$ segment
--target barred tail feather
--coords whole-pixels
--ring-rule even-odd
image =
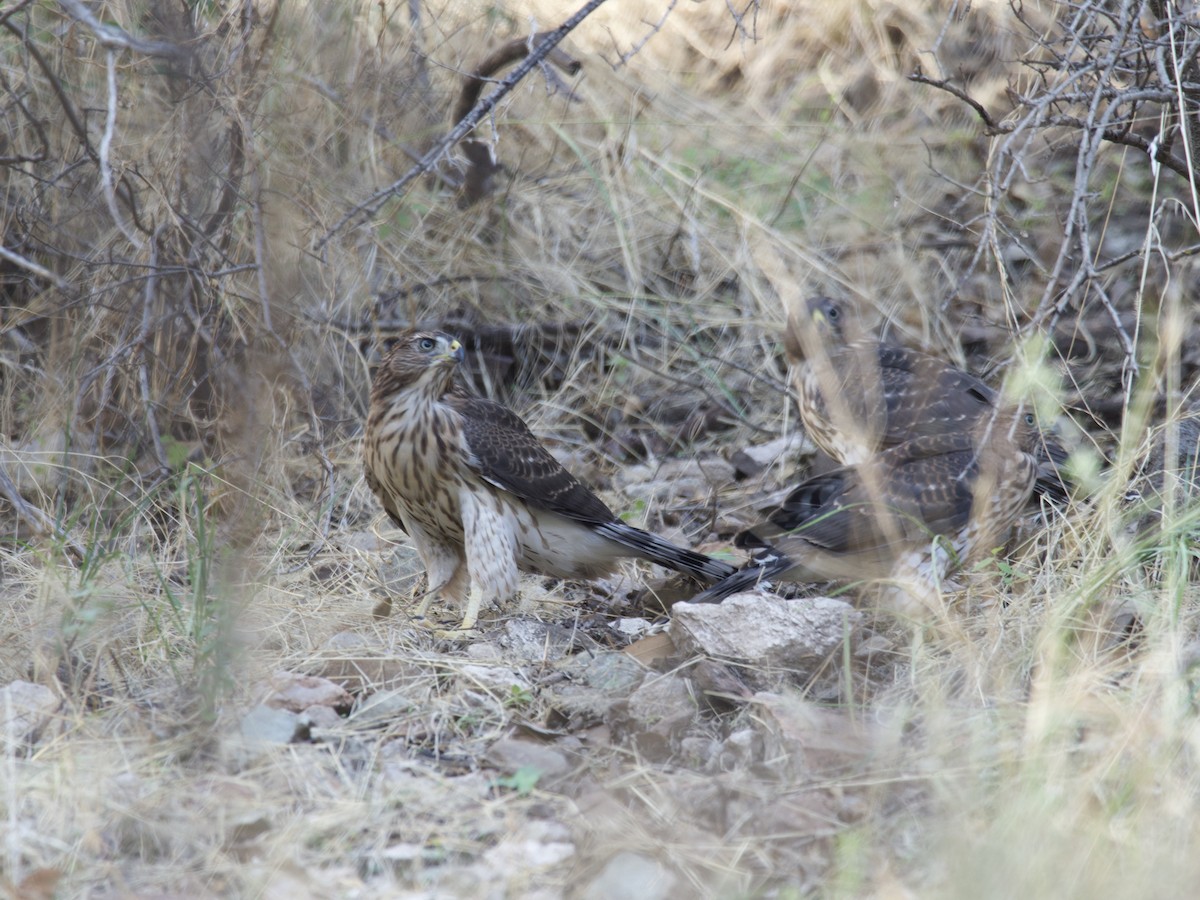
[[[735,567],[703,554],[677,546],[653,534],[618,521],[613,521],[596,527],[597,532],[631,550],[634,555],[673,570],[690,573],[710,581],[716,582],[733,575],[738,571]]]
[[[788,570],[794,563],[784,555],[777,555],[759,562],[757,561],[737,571],[686,601],[690,603],[719,603],[730,596],[759,587],[767,587],[775,576]]]

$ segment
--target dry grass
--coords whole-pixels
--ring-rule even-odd
[[[5,31],[0,154],[32,158],[4,165],[2,244],[61,280],[5,262],[0,338],[0,464],[47,527],[0,503],[0,684],[24,678],[51,687],[58,705],[33,741],[9,734],[0,764],[0,884],[22,898],[58,877],[58,896],[579,896],[617,851],[635,851],[668,867],[678,896],[1173,896],[1197,883],[1196,502],[1174,471],[1156,481],[1138,468],[1196,440],[1186,416],[1196,372],[1193,257],[1162,255],[1113,269],[1104,287],[1138,344],[1139,379],[1122,389],[1120,341],[1102,307],[1073,305],[1053,334],[1061,425],[1078,453],[1087,495],[1003,567],[975,573],[930,623],[872,622],[872,642],[812,671],[742,673],[752,686],[827,705],[782,712],[763,700],[705,705],[667,757],[618,724],[565,715],[589,654],[520,654],[496,636],[470,653],[370,611],[405,577],[357,462],[372,347],[406,322],[448,322],[483,342],[494,325],[506,341],[474,375],[484,388],[512,404],[617,509],[680,540],[722,547],[759,498],[796,475],[792,459],[751,482],[656,480],[656,467],[694,458],[710,463],[794,428],[777,339],[784,305],[819,289],[858,296],[899,334],[988,372],[1041,330],[1030,323],[1047,281],[1042,264],[1055,256],[1074,169],[1069,131],[1027,150],[1032,176],[995,203],[1005,227],[977,261],[985,199],[974,187],[996,150],[963,103],[904,79],[918,61],[929,75],[961,75],[976,100],[1002,114],[1007,83],[1036,52],[1004,3],[975,3],[963,18],[916,3],[765,4],[734,27],[726,4],[681,4],[625,67],[609,66],[655,28],[663,4],[610,2],[567,40],[585,68],[568,93],[529,77],[484,125],[506,167],[494,197],[462,209],[444,183],[428,179],[316,253],[313,244],[354,204],[397,177],[446,129],[460,74],[501,41],[560,21],[559,3],[425,4],[415,31],[404,3],[199,4],[190,34],[173,3],[103,3],[103,20],[156,39],[197,40],[195,79],[172,76],[168,61],[118,54],[116,121],[108,154],[121,195],[115,225],[98,165],[108,100],[105,50],[52,4],[31,4],[10,17],[47,60]],[[1117,254],[1152,235],[1172,250],[1189,245],[1186,189],[1150,180],[1143,160],[1111,147],[1096,162],[1093,218]],[[323,674],[391,705],[321,731],[319,743],[258,744],[238,728],[279,669]],[[529,585],[520,607],[493,612],[498,626],[540,618],[586,635],[649,574],[635,570],[589,591]],[[564,732],[551,742],[573,765],[569,779],[503,780],[488,748],[528,723]],[[1136,535],[1128,490],[1168,500]],[[660,682],[702,692],[695,659]],[[84,127],[87,147],[64,113],[58,87]],[[613,473],[648,459],[642,483]]]

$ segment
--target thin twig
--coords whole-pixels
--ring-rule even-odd
[[[948,93],[972,107],[983,122],[985,127],[985,133],[989,136],[1011,133],[1015,129],[1015,124],[1010,122],[997,122],[980,102],[976,100],[963,90],[954,85],[948,79],[933,79],[926,76],[918,70],[907,77],[909,81],[930,86]]]
[[[25,32],[6,19],[0,20],[0,25],[20,39],[24,44],[26,49],[42,71],[61,106],[74,133],[87,154],[93,159],[97,158],[96,151],[91,145],[87,131],[79,115],[57,76],[56,72],[39,48],[36,42],[28,37]]]
[[[93,34],[101,45],[111,52],[120,49],[131,50],[147,56],[169,58],[177,58],[186,54],[186,49],[176,44],[162,41],[151,41],[136,37],[118,27],[102,23],[96,17],[80,0],[58,0],[60,6],[69,16],[87,27]]]
[[[17,3],[14,7],[4,12],[0,17],[0,24],[6,23],[8,19],[28,6],[34,1],[32,0],[21,0],[21,2]]]
[[[142,243],[125,222],[117,204],[110,160],[111,145],[115,130],[116,116],[118,101],[116,75],[116,51],[108,48],[106,55],[108,98],[104,133],[99,147],[99,165],[103,192],[110,214],[118,228],[129,242],[140,249]]]
[[[20,518],[26,522],[39,536],[51,536],[62,543],[77,563],[86,557],[83,547],[60,530],[50,516],[41,509],[26,501],[4,468],[0,466],[0,494],[14,509]]]
[[[650,39],[662,29],[667,19],[674,10],[677,4],[677,0],[670,0],[661,17],[639,41],[633,45],[627,53],[621,54],[617,63],[612,66],[615,70],[627,64],[629,60],[636,56]],[[741,23],[735,20],[735,34],[737,25]]]
[[[147,277],[143,297],[142,317],[139,331],[134,342],[139,357],[138,370],[139,384],[142,397],[143,412],[152,441],[160,475],[165,476],[170,474],[170,467],[162,440],[150,388],[146,348],[151,328],[151,311],[155,301],[158,276],[156,269],[158,258],[158,243],[159,231],[150,240],[149,276]]]
[[[0,246],[0,258],[29,271],[40,277],[47,279],[60,290],[65,290],[68,286],[67,282],[54,273],[40,265],[1,245]]]

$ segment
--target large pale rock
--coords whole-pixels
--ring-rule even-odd
[[[844,601],[823,597],[788,600],[770,593],[752,591],[734,595],[717,604],[676,603],[673,608],[669,632],[677,647],[685,654],[701,655],[753,664],[794,667],[822,659],[841,645],[847,635],[856,629],[863,615]]]

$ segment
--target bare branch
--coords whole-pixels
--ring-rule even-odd
[[[106,55],[108,98],[105,127],[99,150],[99,165],[104,196],[114,222],[128,241],[136,247],[140,247],[142,243],[125,222],[117,204],[109,155],[114,134],[118,101],[115,66],[116,51],[108,49]]]
[[[53,272],[5,247],[0,244],[0,258],[29,271],[40,277],[47,279],[59,289],[64,290],[68,287],[67,283]]]
[[[627,53],[621,54],[617,63],[613,65],[614,70],[626,65],[630,59],[637,55],[649,40],[662,29],[666,21],[677,5],[677,0],[669,0],[667,5],[661,17],[639,41],[633,45]],[[735,29],[740,26],[740,20],[735,18]]]
[[[411,168],[398,180],[376,192],[343,215],[317,242],[314,249],[319,253],[332,238],[350,224],[374,215],[391,196],[398,193],[434,166],[450,148],[471,132],[523,78],[546,58],[559,42],[606,0],[589,0],[584,6],[558,28],[548,33],[546,38],[522,63],[500,82],[496,90],[481,101],[447,134],[440,140]]]
[[[77,562],[83,560],[86,554],[82,546],[58,529],[53,519],[41,509],[25,500],[17,487],[3,467],[0,467],[0,494],[15,510],[20,518],[26,522],[38,536],[49,536],[61,541]]]
[[[0,20],[0,25],[20,39],[24,44],[26,49],[42,71],[55,94],[73,130],[87,154],[94,160],[98,157],[90,142],[87,131],[78,113],[63,87],[54,69],[34,41],[6,18]]]
[[[186,54],[186,49],[170,42],[144,40],[134,36],[120,28],[102,23],[96,17],[80,0],[58,0],[59,4],[67,15],[84,25],[91,31],[101,45],[111,52],[120,49],[130,50],[147,56],[169,58],[178,58]]]
[[[972,107],[983,122],[985,127],[985,133],[989,136],[1010,133],[1015,129],[1014,123],[997,122],[981,104],[963,90],[954,85],[947,79],[932,79],[917,71],[908,76],[909,81],[930,86],[948,93]]]

